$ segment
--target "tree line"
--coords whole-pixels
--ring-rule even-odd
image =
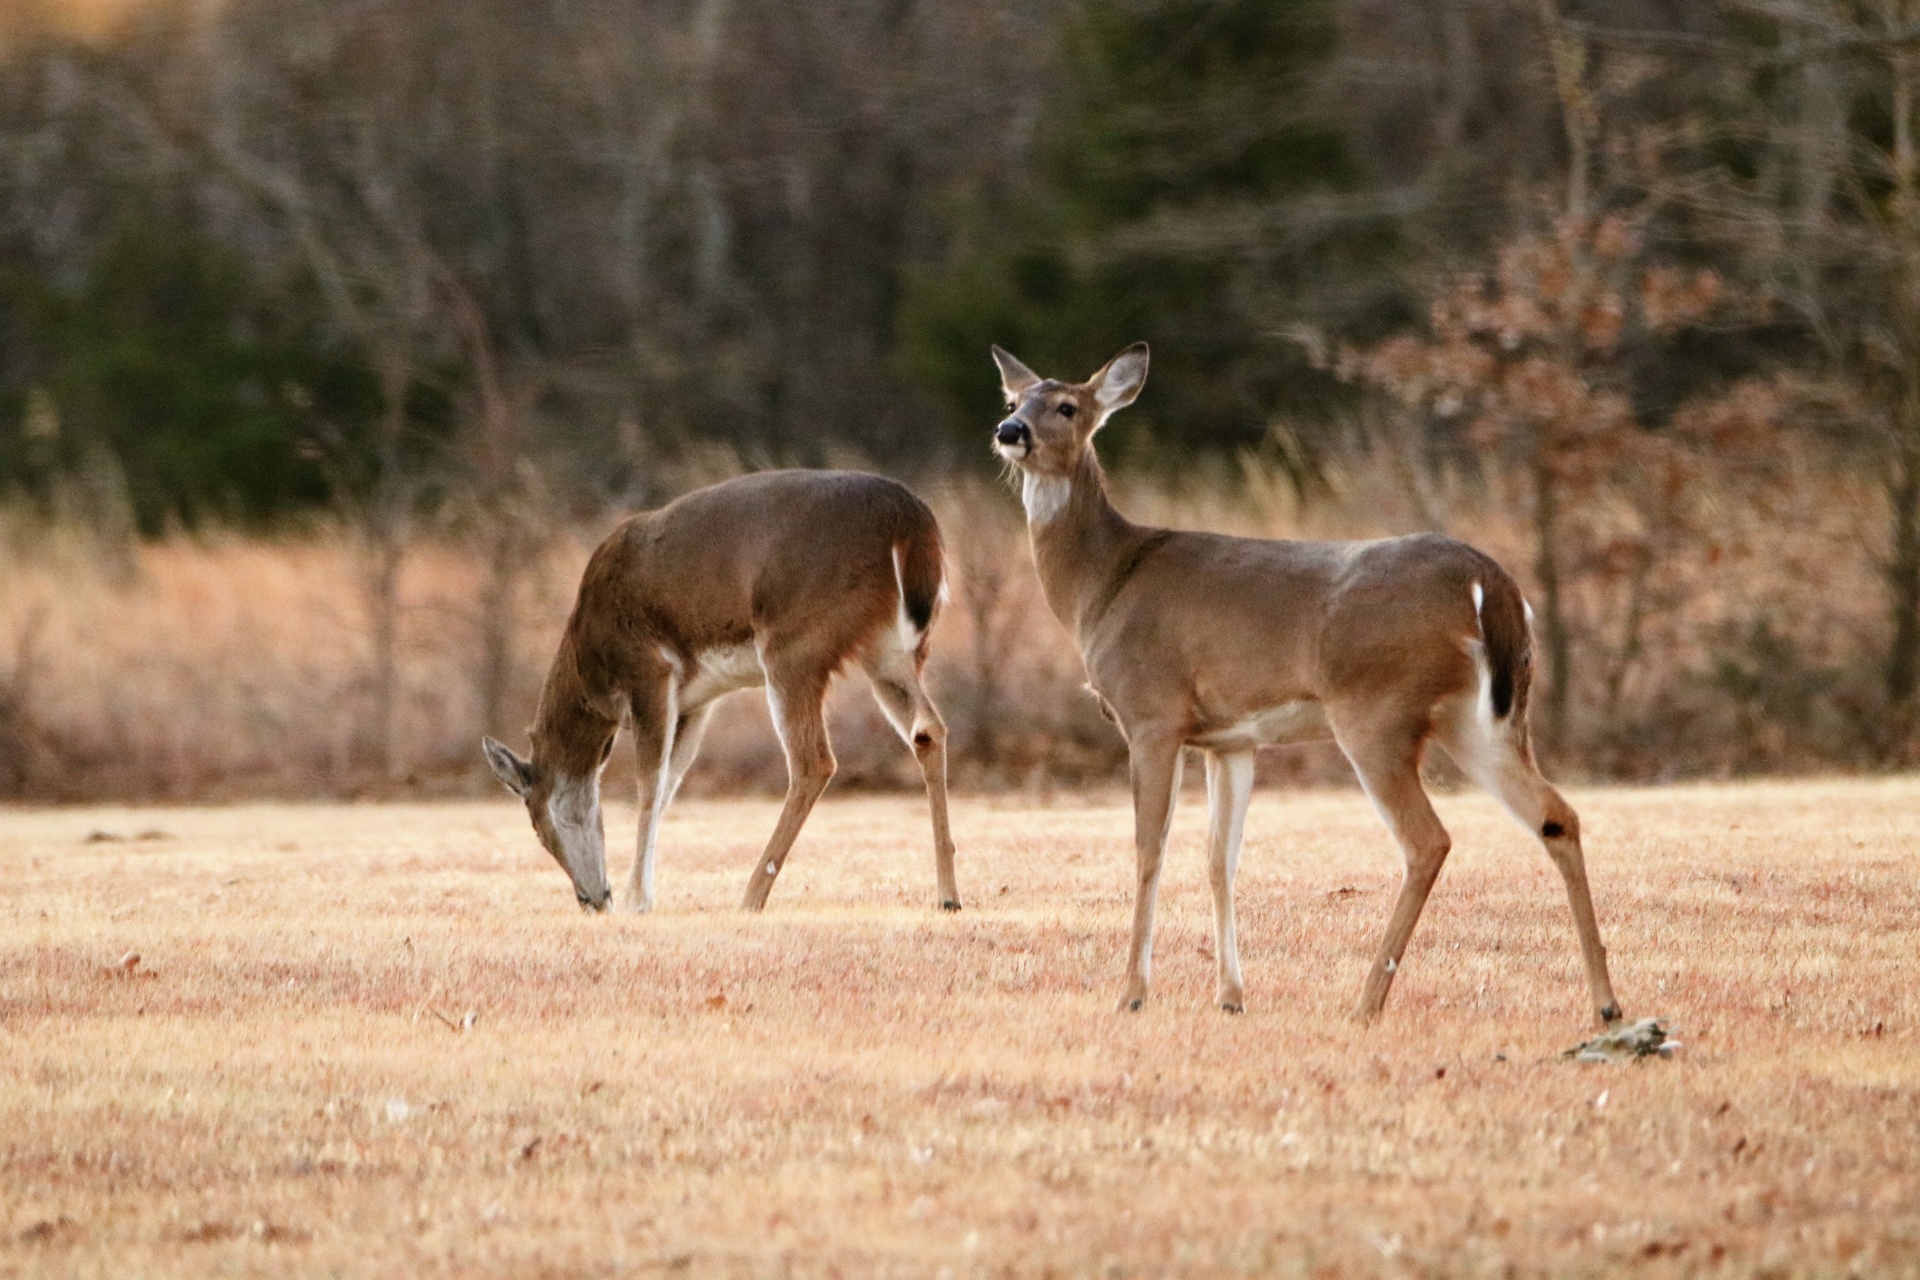
[[[108,30],[76,31],[60,5],[40,0],[0,25],[0,484],[11,502],[98,526],[103,549],[184,526],[286,527],[319,512],[348,519],[362,538],[376,690],[394,679],[400,568],[421,529],[453,530],[481,550],[495,620],[485,663],[509,664],[515,578],[547,522],[670,497],[716,448],[751,465],[860,461],[914,478],[987,467],[984,434],[999,408],[986,345],[997,340],[1037,368],[1081,374],[1138,337],[1155,345],[1153,390],[1102,442],[1121,473],[1173,477],[1257,464],[1319,501],[1356,456],[1389,457],[1426,524],[1448,527],[1450,486],[1480,486],[1524,514],[1547,686],[1544,733],[1568,741],[1579,664],[1605,706],[1726,548],[1724,493],[1763,510],[1796,458],[1859,482],[1858,543],[1880,590],[1879,622],[1849,670],[1804,665],[1798,676],[1843,717],[1847,760],[1907,760],[1920,733],[1920,195],[1914,131],[1920,0],[990,0],[961,6],[902,0],[756,5],[733,0],[150,1]],[[1814,714],[1781,692],[1780,622],[1758,615],[1696,665],[1772,717]]]

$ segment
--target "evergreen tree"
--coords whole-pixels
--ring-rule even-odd
[[[1362,321],[1393,244],[1385,221],[1353,217],[1347,199],[1363,177],[1340,130],[1316,106],[1316,79],[1335,50],[1336,28],[1325,0],[1084,0],[1060,43],[1054,89],[1039,128],[1033,177],[1028,189],[976,196],[961,207],[955,259],[911,278],[903,311],[902,358],[906,373],[940,401],[962,434],[981,431],[998,409],[986,348],[996,340],[1048,374],[1081,377],[1129,341],[1146,338],[1154,347],[1153,392],[1116,430],[1108,452],[1259,445],[1277,420],[1302,425],[1322,420],[1342,394],[1285,334],[1291,319]]]
[[[377,406],[363,364],[311,330],[312,306],[261,285],[238,256],[166,218],[129,218],[69,289],[42,278],[16,275],[0,293],[0,309],[20,353],[12,362],[14,387],[0,404],[0,471],[33,489],[111,458],[121,470],[139,529],[151,535],[173,519],[190,525],[212,517],[252,524],[329,499],[335,481],[350,473],[360,434]]]

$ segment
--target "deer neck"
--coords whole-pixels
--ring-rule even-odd
[[[619,728],[620,710],[618,697],[594,697],[581,674],[575,636],[564,637],[542,690],[532,735],[546,762],[558,776],[592,783],[595,790],[606,742]]]
[[[1066,476],[1022,475],[1022,500],[1027,514],[1031,544],[1044,596],[1056,617],[1082,639],[1110,599],[1114,578],[1145,531],[1129,522],[1113,507],[1107,492],[1104,474],[1091,448],[1086,449],[1075,471]]]

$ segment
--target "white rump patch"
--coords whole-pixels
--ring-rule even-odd
[[[1495,721],[1492,694],[1493,674],[1484,643],[1476,640],[1469,640],[1465,647],[1474,664],[1476,677],[1475,716],[1481,731],[1491,735]]]
[[[908,612],[905,596],[903,563],[904,559],[904,548],[896,544],[892,550],[891,555],[896,585],[896,629],[902,652],[911,653],[917,648],[921,634]],[[942,589],[943,594],[946,586],[943,580]]]
[[[1031,524],[1046,524],[1058,517],[1064,510],[1071,496],[1073,482],[1067,477],[1041,476],[1031,472],[1022,472],[1022,503]]]

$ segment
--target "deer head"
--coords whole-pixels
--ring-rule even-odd
[[[483,752],[495,775],[512,791],[525,801],[538,839],[569,876],[582,909],[604,912],[612,896],[606,872],[604,839],[599,792],[599,766],[574,775],[542,763],[539,738],[534,741],[534,760],[523,759],[490,736],[483,740]],[[603,767],[614,740],[609,735],[599,763]]]
[[[994,451],[1030,476],[1067,478],[1074,474],[1094,435],[1114,412],[1133,402],[1142,388],[1148,370],[1149,348],[1142,341],[1123,350],[1084,383],[1072,384],[1041,378],[1011,354],[996,346],[992,348],[1009,408],[1008,416],[996,426]]]

